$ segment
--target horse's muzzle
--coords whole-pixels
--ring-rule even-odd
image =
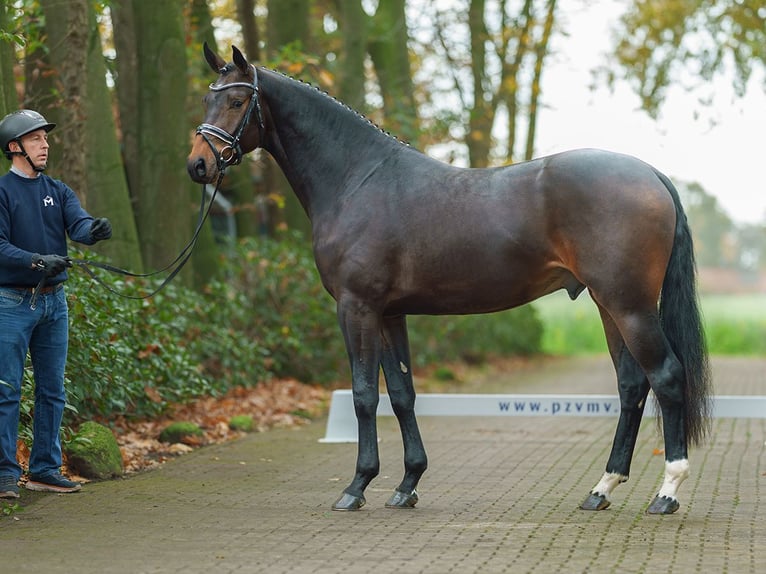
[[[187,160],[187,170],[190,177],[195,183],[210,183],[214,176],[214,169],[210,169],[204,157],[198,156],[190,156]]]

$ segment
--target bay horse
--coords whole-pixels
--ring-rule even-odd
[[[249,63],[235,46],[229,64],[205,45],[204,57],[218,77],[203,100],[207,110],[187,160],[188,175],[196,182],[211,183],[228,167],[256,148],[266,149],[278,163],[310,219],[315,260],[323,285],[337,303],[337,315],[350,362],[354,407],[358,422],[358,452],[354,478],[331,507],[335,510],[357,510],[365,504],[364,490],[379,472],[376,412],[379,400],[378,380],[381,366],[404,445],[404,477],[385,505],[392,508],[412,508],[418,501],[416,488],[428,462],[414,412],[415,401],[406,316],[487,313],[516,307],[563,288],[574,300],[586,287],[599,310],[617,377],[621,409],[611,452],[602,477],[580,505],[583,510],[607,509],[614,488],[627,480],[645,403],[651,388],[661,409],[665,456],[664,481],[646,512],[667,515],[679,509],[678,488],[689,475],[687,445],[702,443],[709,429],[710,374],[696,291],[696,270],[689,227],[676,189],[666,176],[634,157],[591,149],[570,151],[510,166],[482,169],[461,168],[438,162],[387,134],[358,113],[314,87]]]

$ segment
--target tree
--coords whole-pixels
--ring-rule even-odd
[[[137,188],[140,184],[139,120],[138,46],[138,38],[134,31],[136,26],[132,0],[123,0],[114,4],[110,7],[113,24],[113,37],[116,55],[115,65],[116,75],[115,81],[122,140],[122,152],[126,175],[132,198],[136,201]]]
[[[0,118],[4,116],[18,107],[18,99],[16,93],[16,88],[13,68],[15,59],[14,54],[17,43],[22,40],[11,29],[12,18],[9,12],[11,8],[7,3],[3,3],[0,7]]]
[[[282,58],[285,52],[303,54],[311,43],[309,19],[311,4],[310,0],[268,0],[267,35],[268,57],[273,60]],[[289,227],[303,232],[306,236],[310,236],[311,230],[310,222],[308,218],[281,171],[272,164],[268,171],[270,188],[279,190],[280,194],[284,199],[284,219]]]
[[[260,50],[260,35],[257,21],[255,17],[255,0],[237,0],[236,3],[238,19],[242,27],[242,32],[244,43],[244,50],[250,59],[250,61],[260,61],[261,57]]]
[[[87,85],[88,0],[73,0],[65,4],[54,0],[40,0],[46,23],[47,47],[49,51],[49,61],[53,73],[56,97],[45,112],[52,122],[57,123],[57,137],[59,141],[66,140],[68,144],[60,147],[60,165],[66,166],[66,181],[74,189],[83,205],[87,208],[87,198],[88,192],[86,172],[86,157],[82,150],[86,150],[85,129],[87,118],[85,105],[88,97]]]
[[[737,230],[737,241],[739,248],[739,265],[743,270],[753,272],[766,270],[766,224],[752,225],[746,225]]]
[[[551,38],[556,29],[557,3],[553,0],[524,0],[514,13],[512,4],[504,0],[467,0],[466,10],[443,9],[432,3],[435,17],[425,30],[419,30],[427,39],[415,48],[421,55],[421,65],[437,72],[426,77],[436,88],[431,98],[436,118],[427,121],[437,129],[452,132],[450,125],[455,123],[455,112],[438,104],[437,99],[453,103],[456,95],[461,106],[457,116],[464,126],[462,136],[468,155],[469,166],[478,167],[515,161],[519,124],[526,120],[527,132],[522,158],[528,159],[533,155],[537,112],[541,98],[540,83]],[[496,132],[505,137],[499,144],[492,137]],[[507,120],[504,126],[498,126],[498,118]]]
[[[311,4],[311,0],[268,0],[268,9],[267,44],[272,55],[276,54],[281,48],[291,43],[301,44],[300,49],[307,49],[309,44],[309,20]]]
[[[627,80],[641,99],[643,108],[654,118],[658,115],[661,104],[670,85],[681,84],[687,89],[706,90],[714,76],[733,71],[735,93],[740,96],[744,94],[753,70],[766,67],[766,17],[762,0],[636,0],[622,17],[615,35],[619,40],[615,47],[614,61],[602,71],[610,85],[619,80]]]
[[[552,34],[556,12],[556,0],[548,0],[546,3],[546,14],[540,37],[536,40],[534,50],[534,71],[530,91],[530,100],[528,114],[528,126],[524,157],[525,161],[533,158],[534,154],[534,145],[538,113],[538,106],[541,90],[541,79],[543,68],[543,64],[548,51],[549,42]]]
[[[715,197],[706,192],[700,184],[696,183],[679,185],[679,190],[681,194],[694,239],[695,255],[699,265],[716,267],[720,266],[729,267],[735,266],[737,257],[732,251],[732,236],[734,229],[734,224],[723,210]]]
[[[340,59],[338,94],[341,100],[355,110],[363,113],[365,106],[365,61],[367,52],[366,48],[368,35],[367,17],[359,0],[339,0],[339,26],[342,31],[342,48]]]
[[[472,82],[473,103],[469,113],[467,138],[466,143],[468,150],[470,165],[474,167],[486,167],[489,162],[489,156],[491,144],[491,134],[496,106],[489,92],[491,84],[488,80],[487,59],[487,48],[491,38],[484,21],[485,5],[485,0],[471,0],[468,12],[468,25],[470,33],[471,70]]]
[[[122,1],[113,18],[118,62],[118,91],[124,91],[119,99],[121,123],[126,139],[126,161],[134,204],[134,212],[140,236],[143,259],[148,269],[159,269],[172,261],[191,234],[190,222],[192,187],[185,171],[185,157],[188,152],[189,136],[186,114],[187,71],[183,6],[174,2],[151,3]],[[131,63],[136,65],[135,71],[130,69]]]
[[[414,90],[409,60],[408,45],[409,36],[405,14],[405,0],[390,0],[386,2],[379,2],[375,13],[372,19],[371,32],[368,42],[368,50],[373,61],[383,101],[386,128],[407,141],[417,142],[418,136],[417,110],[414,95]]]
[[[143,269],[138,233],[133,215],[131,201],[114,118],[114,102],[105,81],[106,69],[94,5],[88,1],[87,84],[87,97],[84,107],[87,120],[85,135],[86,176],[88,195],[88,209],[95,215],[108,217],[113,225],[114,232],[111,240],[97,244],[94,249],[108,256],[121,266],[137,272]]]

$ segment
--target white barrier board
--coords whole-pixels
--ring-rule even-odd
[[[415,406],[416,415],[425,416],[617,416],[620,410],[619,397],[610,395],[529,395],[468,394],[422,394],[417,396]],[[357,442],[358,434],[351,390],[335,390],[332,395],[325,437],[319,441],[325,443]],[[741,396],[730,395],[713,397],[713,416],[720,418],[766,418],[766,396]],[[377,412],[378,416],[394,416],[388,394],[381,394]],[[654,400],[648,400],[645,411],[645,416],[654,416]]]

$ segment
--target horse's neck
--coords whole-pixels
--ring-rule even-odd
[[[331,98],[309,86],[270,72],[262,78],[263,96],[267,102],[273,124],[270,135],[264,143],[265,149],[274,157],[310,218],[326,212],[333,213],[346,192],[358,186],[391,154],[404,147],[401,143],[380,131],[359,115]]]

